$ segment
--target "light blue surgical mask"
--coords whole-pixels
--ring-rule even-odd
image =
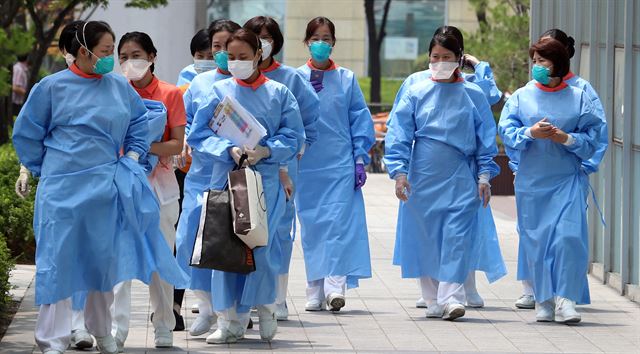
[[[546,67],[541,65],[535,64],[532,68],[532,78],[540,83],[544,85],[548,85],[550,81],[550,69]]]
[[[330,56],[332,51],[332,47],[329,43],[322,41],[313,41],[309,47],[310,53],[313,59],[318,62],[324,62],[328,60]]]
[[[228,71],[228,53],[225,51],[219,51],[214,54],[214,58],[217,65],[221,70]]]

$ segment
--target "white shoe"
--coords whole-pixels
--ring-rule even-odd
[[[203,315],[198,315],[195,320],[192,324],[189,330],[190,336],[199,336],[204,334],[210,331],[214,323],[216,323],[217,316],[213,315],[209,316]]]
[[[426,317],[429,318],[442,318],[444,313],[444,307],[434,302],[432,305],[427,307],[426,313]]]
[[[98,350],[101,354],[118,354],[118,347],[115,339],[112,335],[108,335],[104,337],[95,337],[96,341],[96,346]]]
[[[316,300],[317,301],[308,301],[305,306],[305,311],[309,311],[313,312],[318,311],[323,311],[324,309],[324,303]]]
[[[537,322],[554,322],[554,309],[555,305],[553,300],[549,300],[542,303],[535,302],[536,312],[536,318]]]
[[[275,314],[278,321],[286,321],[288,320],[288,316],[289,314],[287,305],[285,300],[285,303],[276,305],[276,310]]]
[[[206,343],[211,344],[221,344],[236,343],[238,340],[243,338],[244,336],[241,331],[233,333],[230,329],[224,328],[220,328],[206,338]]]
[[[328,296],[326,301],[330,311],[338,311],[345,306],[345,296],[341,294],[335,293],[333,293]]]
[[[92,336],[85,330],[73,330],[71,334],[71,346],[77,349],[85,349],[92,348],[94,344]]]
[[[556,298],[555,313],[555,321],[562,323],[577,323],[581,321],[581,315],[576,311],[575,306],[575,302],[565,298],[558,297]]]
[[[418,308],[428,308],[428,307],[425,300],[422,297],[416,301],[415,307]]]
[[[154,331],[155,337],[154,341],[156,349],[157,348],[169,348],[173,347],[173,335],[172,331],[166,330],[161,330],[157,329]]]
[[[515,302],[515,306],[520,309],[535,309],[535,301],[534,296],[530,295],[523,295]]]
[[[116,344],[118,349],[118,353],[124,353],[124,342],[121,341],[117,338],[115,338]]]
[[[277,331],[277,321],[275,313],[263,313],[259,312],[259,330],[260,336],[263,341],[270,341],[274,338]]]
[[[465,315],[465,308],[463,304],[455,303],[450,303],[445,305],[443,314],[442,319],[452,321]]]
[[[196,302],[196,304],[193,304],[191,308],[191,312],[194,313],[199,313],[199,306]]]
[[[476,292],[476,293],[467,294],[466,297],[466,306],[473,308],[480,308],[484,307],[484,301],[482,297]]]

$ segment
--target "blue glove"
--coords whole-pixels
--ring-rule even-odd
[[[355,190],[359,189],[364,186],[366,181],[367,177],[365,169],[364,164],[356,164],[355,169]]]

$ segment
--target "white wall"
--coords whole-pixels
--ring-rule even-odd
[[[155,68],[155,74],[161,79],[170,83],[175,83],[181,69],[192,62],[189,46],[191,40],[196,30],[196,1],[169,1],[168,6],[155,9],[143,10],[125,7],[126,0],[111,0],[107,9],[98,9],[89,20],[102,20],[110,24],[116,35],[116,41],[119,41],[120,37],[127,32],[136,31],[145,32],[151,37],[158,52]]]

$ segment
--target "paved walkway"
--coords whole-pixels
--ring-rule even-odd
[[[489,285],[482,276],[478,276],[478,287],[486,302],[484,309],[468,309],[466,317],[454,322],[424,318],[424,310],[414,308],[415,301],[419,296],[416,280],[401,280],[399,269],[391,265],[397,209],[397,202],[393,194],[393,183],[383,175],[371,175],[365,188],[374,278],[361,282],[361,288],[349,291],[345,310],[337,314],[304,312],[305,284],[304,266],[299,240],[294,250],[289,291],[290,321],[281,322],[276,339],[271,343],[261,343],[257,329],[248,331],[246,340],[230,346],[215,346],[204,343],[205,336],[193,338],[186,332],[176,332],[174,336],[175,349],[169,350],[153,350],[153,329],[147,320],[149,315],[148,294],[143,284],[134,283],[132,325],[126,349],[126,353],[167,353],[278,352],[342,352],[383,353],[395,351],[402,352],[505,352],[640,353],[640,306],[620,296],[613,290],[591,279],[592,305],[579,307],[584,322],[576,326],[536,323],[534,311],[514,309],[513,303],[522,289],[514,279],[517,255],[517,236],[515,232],[514,200],[510,197],[496,197],[492,202],[505,260],[510,272],[504,279]],[[0,353],[34,353],[33,330],[36,316],[33,287],[29,287],[20,310],[0,346]],[[22,284],[28,283],[33,273],[20,269]],[[195,298],[187,293],[185,309],[189,309]],[[183,314],[188,324],[193,321],[194,315],[185,310]]]

